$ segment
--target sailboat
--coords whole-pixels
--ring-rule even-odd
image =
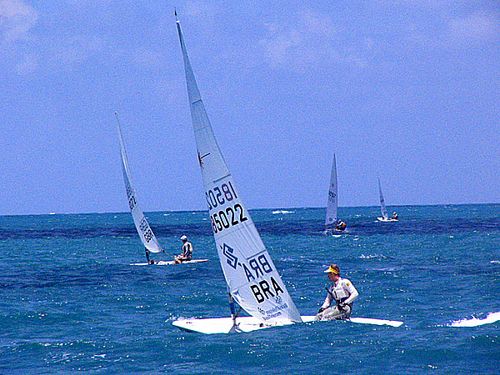
[[[119,119],[116,111],[115,113],[118,134],[120,145],[120,150],[122,165],[122,169],[128,202],[135,226],[142,243],[147,250],[152,253],[159,253],[164,251],[150,226],[148,221],[138,203],[135,190],[132,186],[131,177],[128,160]],[[131,264],[140,266],[153,264],[156,265],[174,265],[175,261],[155,261],[151,263],[146,262],[142,263],[137,263]],[[190,263],[207,262],[207,259],[200,259],[198,260],[193,260],[181,263],[179,264]]]
[[[175,12],[177,29],[182,52],[193,127],[197,149],[198,162],[200,166],[212,229],[219,258],[227,286],[230,316],[222,318],[194,319],[181,319],[174,321],[173,325],[183,330],[207,334],[245,332],[298,323],[314,321],[314,316],[301,317],[278,272],[242,200],[216,140],[190,64],[180,23]],[[251,316],[239,317],[235,307],[235,303]]]
[[[382,191],[380,180],[380,178],[378,178],[378,182],[380,201],[381,212],[382,216],[381,217],[377,217],[377,220],[383,222],[396,222],[399,220],[396,218],[389,217],[389,216],[385,203],[384,197]]]
[[[328,198],[326,214],[325,223],[325,234],[330,234],[338,235],[344,233],[345,227],[342,229],[339,228],[338,209],[338,187],[337,180],[336,157],[334,153],[331,174],[330,185],[328,194]]]

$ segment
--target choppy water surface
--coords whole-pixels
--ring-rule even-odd
[[[377,208],[340,208],[340,216],[348,221],[350,233],[339,238],[322,236],[324,209],[279,209],[253,211],[252,215],[274,261],[302,315],[313,315],[324,298],[326,278],[322,271],[331,262],[337,262],[361,293],[352,315],[405,321],[401,328],[384,327],[335,322],[295,325],[242,334],[208,336],[183,332],[171,326],[171,321],[179,317],[212,317],[229,315],[224,284],[206,212],[152,213],[148,217],[168,256],[180,250],[180,234],[188,234],[195,247],[195,256],[211,259],[209,263],[176,267],[135,267],[128,264],[144,260],[144,253],[129,214],[108,214],[17,216],[0,216],[0,373],[43,373],[87,371],[110,373],[136,372],[213,373],[236,372],[257,373],[379,373],[386,370],[395,373],[497,373],[500,362],[499,323],[489,323],[500,310],[499,288],[500,262],[500,205],[465,205],[461,206],[410,206],[397,208],[401,219],[399,223],[376,223]],[[453,322],[474,318],[488,323],[472,327],[450,327]]]

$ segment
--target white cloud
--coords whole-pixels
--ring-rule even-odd
[[[57,46],[55,51],[53,54],[52,62],[58,65],[67,66],[80,64],[85,61],[90,57],[104,50],[105,46],[105,42],[100,38],[96,36],[75,36],[65,40],[60,40],[61,45]]]
[[[285,23],[266,23],[267,35],[258,42],[263,50],[267,62],[273,67],[288,67],[299,71],[312,64],[329,64],[337,62],[351,63],[358,66],[366,66],[366,61],[353,50],[344,50],[338,41],[341,37],[330,17],[308,10],[302,12],[292,19]]]
[[[38,16],[37,12],[30,6],[26,4],[21,0],[0,0],[0,36],[3,42],[11,43],[20,40],[24,40],[28,38],[30,29],[33,27],[37,20]]]
[[[452,38],[463,41],[480,41],[496,39],[499,34],[498,23],[498,19],[493,14],[485,12],[477,12],[464,17],[452,19],[449,22],[449,31]]]
[[[16,66],[16,72],[20,75],[27,75],[33,73],[38,67],[38,59],[35,55],[29,54],[28,53]]]
[[[164,56],[160,52],[146,49],[147,48],[139,48],[131,53],[131,60],[138,65],[143,66],[149,68],[156,68],[161,67],[164,62]]]

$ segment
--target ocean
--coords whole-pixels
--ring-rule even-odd
[[[88,372],[109,374],[138,372],[187,374],[202,373],[316,374],[445,373],[497,373],[500,365],[499,322],[471,327],[451,327],[464,319],[484,319],[491,313],[500,312],[500,204],[390,207],[399,212],[399,223],[379,223],[374,220],[380,214],[377,207],[339,208],[340,217],[347,221],[349,233],[340,237],[324,236],[322,232],[325,210],[316,208],[267,209],[250,211],[255,223],[290,293],[302,315],[314,315],[325,298],[327,279],[323,271],[332,262],[339,264],[343,274],[353,282],[360,294],[354,305],[353,316],[405,321],[400,328],[357,324],[341,321],[301,324],[267,329],[245,334],[207,335],[183,332],[172,326],[172,321],[182,317],[229,317],[225,285],[206,212],[157,212],[148,214],[151,225],[166,252],[153,258],[168,259],[180,250],[180,236],[186,234],[194,244],[194,258],[209,258],[209,263],[166,267],[129,265],[146,259],[129,213],[16,216],[0,216],[0,373],[29,374]]]

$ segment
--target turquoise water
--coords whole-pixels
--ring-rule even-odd
[[[135,267],[128,264],[144,260],[144,253],[129,214],[104,214],[13,216],[0,216],[0,373],[45,373],[87,371],[106,373],[155,372],[194,373],[390,373],[497,373],[500,363],[499,322],[472,328],[452,328],[447,325],[454,321],[500,311],[499,287],[500,263],[500,205],[464,205],[460,206],[408,206],[396,208],[402,220],[398,223],[376,223],[378,208],[340,208],[340,216],[348,221],[350,234],[338,238],[322,236],[324,209],[287,209],[288,213],[266,210],[253,211],[252,216],[296,304],[303,315],[314,314],[324,298],[326,278],[322,271],[331,262],[337,262],[361,293],[352,316],[402,320],[406,323],[400,328],[363,325],[341,322],[305,324],[263,330],[247,334],[215,335],[211,336],[182,332],[170,324],[178,317],[215,317],[228,315],[226,287],[216,254],[206,212],[161,212],[148,215],[153,228],[169,255],[180,251],[179,235],[188,234],[195,247],[195,257],[211,259],[208,263],[175,267]]]

